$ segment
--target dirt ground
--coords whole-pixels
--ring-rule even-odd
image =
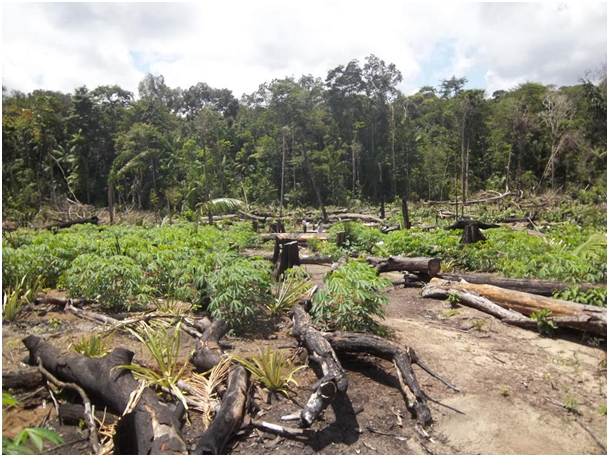
[[[314,438],[296,441],[244,427],[230,444],[227,452],[237,454],[606,454],[607,418],[599,409],[607,405],[606,342],[592,339],[582,341],[581,334],[561,334],[555,338],[542,338],[534,332],[508,326],[476,310],[463,307],[452,309],[448,302],[420,298],[420,289],[398,288],[386,292],[389,302],[383,324],[388,331],[388,338],[414,349],[424,363],[457,386],[462,392],[454,392],[418,368],[415,372],[423,390],[433,399],[459,411],[430,402],[434,423],[428,430],[430,439],[422,437],[406,410],[393,365],[373,357],[354,357],[341,359],[349,378],[348,398],[338,398],[314,427],[318,432]],[[84,335],[99,330],[97,325],[61,311],[38,310],[23,317],[17,324],[3,325],[2,344],[3,370],[22,368],[27,353],[20,341],[29,334],[38,334],[57,346],[66,349]],[[11,437],[24,426],[45,426],[59,431],[70,445],[51,451],[58,454],[87,453],[85,434],[76,426],[59,425],[51,399],[43,388],[39,393],[26,392],[15,395],[23,400],[21,406],[4,411],[2,422],[3,434]],[[248,356],[269,345],[288,352],[296,363],[306,363],[306,352],[298,348],[290,333],[290,321],[285,318],[264,321],[255,335],[227,338],[223,341],[233,347],[229,350]],[[318,379],[312,368],[296,373],[297,384],[290,400],[284,397],[272,398],[270,404],[256,392],[255,400],[260,409],[255,415],[259,420],[280,423],[280,417],[298,411],[310,396],[308,387]],[[111,342],[112,347],[125,347],[134,351],[136,360],[144,364],[149,361],[142,346],[125,335],[115,334]],[[193,412],[191,426],[185,426],[184,436],[188,443],[194,445],[201,430]],[[308,265],[314,281],[320,283],[328,266]],[[193,339],[185,335],[182,346],[184,362],[195,346]],[[567,400],[577,402],[577,411],[570,411],[563,407]]]

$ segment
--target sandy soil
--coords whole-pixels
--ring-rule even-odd
[[[395,288],[386,292],[389,302],[383,324],[389,332],[388,338],[414,348],[423,362],[460,388],[460,393],[451,390],[419,369],[414,368],[423,390],[432,398],[461,412],[429,403],[435,422],[429,430],[431,439],[421,438],[405,408],[391,363],[369,357],[354,357],[342,360],[349,377],[349,398],[338,399],[314,428],[319,431],[314,439],[294,441],[246,428],[229,444],[229,453],[241,454],[460,454],[606,454],[607,416],[598,410],[606,404],[606,343],[593,340],[581,342],[581,335],[563,334],[554,339],[542,338],[533,332],[505,325],[479,311],[462,307],[452,312],[448,302],[420,298],[418,289]],[[57,346],[64,348],[97,329],[97,325],[62,312],[40,309],[23,317],[18,324],[3,325],[3,370],[20,368],[27,353],[19,341],[29,333],[39,334]],[[59,426],[50,398],[43,392],[3,414],[3,435],[12,436],[22,427],[43,425],[58,430],[67,440],[77,442],[56,451],[64,454],[85,452],[87,444],[77,426]],[[288,351],[296,363],[306,363],[306,355],[289,335],[290,323],[287,317],[265,321],[256,335],[226,338],[233,351],[248,355],[268,345]],[[257,418],[278,424],[280,416],[298,411],[310,394],[308,388],[317,378],[312,368],[296,374],[298,384],[289,400],[284,397],[272,398],[270,404],[256,394],[254,399],[260,408]],[[144,350],[126,335],[115,334],[112,347],[126,347],[134,351],[140,364],[149,362]],[[198,421],[193,420],[193,425],[185,427],[184,436],[193,445],[201,431]],[[328,266],[308,265],[308,269],[319,284]],[[194,346],[194,340],[184,337],[182,348],[185,361]],[[578,413],[570,412],[562,406],[569,397],[578,402]],[[22,398],[32,393],[21,393],[16,396]]]

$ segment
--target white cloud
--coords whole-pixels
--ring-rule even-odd
[[[584,72],[606,62],[607,36],[607,5],[602,3],[567,4],[565,8],[552,4],[491,3],[443,4],[331,2],[250,2],[162,3],[123,3],[3,4],[3,85],[26,92],[39,88],[69,91],[85,83],[90,88],[104,84],[118,84],[134,93],[146,70],[137,66],[130,53],[134,53],[152,71],[163,75],[170,86],[188,87],[200,81],[233,90],[237,96],[254,91],[261,83],[286,76],[308,74],[324,78],[329,70],[352,59],[362,60],[372,52],[386,61],[395,63],[405,77],[401,87],[407,94],[415,91],[425,73],[425,64],[433,55],[436,43],[450,41],[454,44],[454,52],[436,72],[439,77],[464,76],[474,70],[486,75],[487,90],[508,89],[519,82],[533,80],[548,84],[575,84]],[[433,78],[422,84],[437,84],[437,78]]]

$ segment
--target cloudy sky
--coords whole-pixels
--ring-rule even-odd
[[[40,88],[71,92],[75,87],[117,84],[137,94],[137,85],[146,73],[162,74],[168,86],[185,88],[203,81],[214,87],[232,89],[236,96],[255,91],[260,83],[287,76],[309,74],[325,78],[329,69],[372,54],[396,65],[405,77],[400,89],[409,94],[424,85],[438,85],[440,80],[454,75],[468,77],[468,87],[485,88],[489,94],[498,89],[509,89],[527,80],[560,85],[574,84],[589,70],[597,70],[607,62],[607,3],[412,3],[335,1],[329,2],[299,0],[283,2],[213,0],[199,3],[2,3],[2,78],[4,87],[27,92]]]

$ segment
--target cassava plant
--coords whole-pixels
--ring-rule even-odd
[[[378,323],[374,320],[373,316],[382,318],[384,313],[383,308],[387,302],[387,298],[378,292],[390,286],[391,282],[379,276],[375,269],[363,261],[351,261],[335,271],[325,275],[324,278],[327,288],[318,292],[314,297],[311,312],[316,323],[321,324],[328,328],[339,330],[380,333],[381,329]]]

